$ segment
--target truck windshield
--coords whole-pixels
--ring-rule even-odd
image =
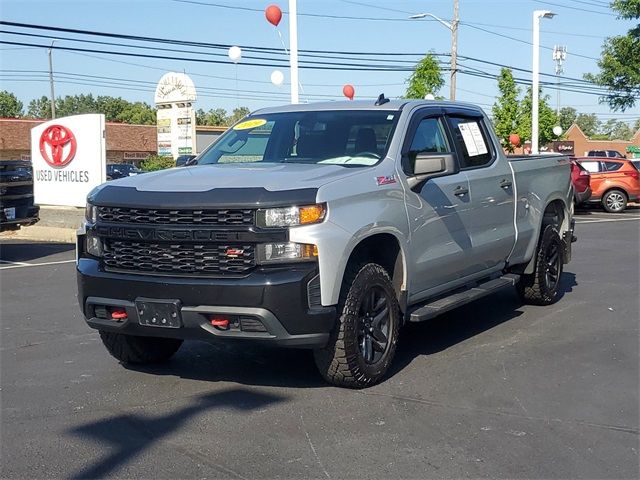
[[[249,116],[226,132],[197,159],[197,165],[235,163],[296,163],[335,164],[347,166],[367,166],[374,165],[385,156],[399,115],[398,111],[343,110],[338,111],[290,112]]]

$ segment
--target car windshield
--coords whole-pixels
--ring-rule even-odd
[[[246,118],[223,134],[211,147],[198,157],[197,164],[252,163],[293,163],[336,164],[346,166],[367,166],[376,164],[386,153],[399,115],[398,111],[345,110],[341,111],[290,112],[261,115],[257,114]]]

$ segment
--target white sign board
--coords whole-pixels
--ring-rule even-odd
[[[35,204],[85,207],[87,194],[96,186],[106,181],[105,117],[101,114],[84,114],[51,120],[31,129],[31,154],[34,176],[34,201]]]
[[[169,72],[162,77],[157,86],[155,96],[155,102],[157,106],[157,130],[158,154],[162,156],[171,156],[175,158],[184,154],[195,154],[196,150],[195,117],[195,111],[192,104],[196,99],[195,87],[191,79],[183,73]]]
[[[466,123],[460,123],[458,127],[461,133],[469,156],[471,157],[481,155],[488,153],[487,147],[477,122],[470,122]]]

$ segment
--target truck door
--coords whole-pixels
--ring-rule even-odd
[[[480,112],[458,108],[446,109],[447,118],[452,135],[461,170],[466,174],[470,186],[469,211],[472,246],[468,258],[472,270],[476,273],[502,269],[515,241],[514,210],[514,193],[513,176],[509,163],[493,141],[484,118]]]
[[[413,266],[409,289],[410,294],[409,303],[414,302],[448,288],[457,283],[467,274],[467,255],[471,246],[469,210],[469,186],[465,173],[460,172],[431,179],[407,191],[406,198],[408,218],[411,231],[410,261]],[[454,153],[453,146],[446,132],[445,119],[442,110],[431,108],[416,112],[411,121],[403,144],[402,161],[402,169],[407,176],[413,176],[413,164],[417,154],[431,153],[435,156]]]

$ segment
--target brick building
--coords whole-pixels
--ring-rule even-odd
[[[149,155],[157,153],[157,129],[155,125],[135,125],[107,122],[105,126],[107,163],[138,163]],[[29,160],[31,155],[30,129],[47,120],[0,118],[0,160],[24,159]],[[226,130],[226,127],[196,127],[198,153],[201,151]]]
[[[630,141],[618,140],[604,141],[606,140],[590,140],[575,123],[567,131],[565,136],[568,141],[574,141],[574,154],[577,156],[585,156],[589,150],[615,150],[630,158],[631,156],[628,152],[628,147],[636,146],[640,148],[640,128],[635,134]]]

